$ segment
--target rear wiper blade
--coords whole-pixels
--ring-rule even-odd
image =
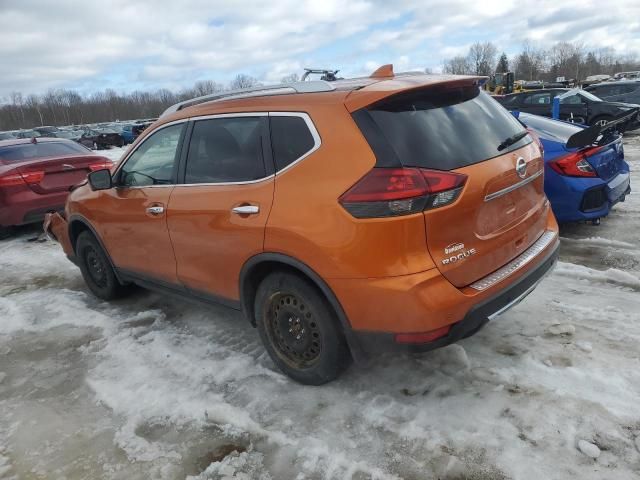
[[[520,140],[527,136],[529,132],[526,130],[524,130],[520,132],[511,136],[504,140],[497,148],[498,151],[501,151],[516,143]]]

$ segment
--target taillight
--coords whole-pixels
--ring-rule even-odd
[[[42,171],[35,171],[19,174],[19,173],[0,176],[0,185],[5,187],[10,186],[18,186],[22,185],[27,184],[31,185],[40,183],[44,177],[45,173]]]
[[[448,172],[415,168],[374,168],[339,198],[340,204],[352,215],[357,218],[375,218],[405,215],[420,212],[426,209],[441,207],[453,203],[458,197],[466,181],[466,175]]]
[[[593,167],[588,162],[587,158],[601,150],[601,147],[591,147],[581,151],[570,153],[553,161],[549,162],[549,166],[560,175],[576,177],[597,177],[597,174]]]
[[[92,172],[94,171],[106,169],[111,169],[112,165],[114,164],[110,161],[101,161],[89,165],[88,167]]]

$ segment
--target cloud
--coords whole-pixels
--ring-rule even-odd
[[[578,0],[524,2],[505,0],[492,9],[477,0],[350,0],[306,0],[181,0],[82,2],[67,0],[1,0],[0,5],[0,99],[13,91],[41,93],[50,88],[77,88],[85,93],[106,88],[126,90],[190,86],[195,80],[207,78],[226,82],[240,72],[251,74],[266,82],[273,82],[290,73],[301,73],[302,66],[323,66],[338,68],[346,75],[370,73],[373,65],[396,62],[396,70],[432,68],[436,71],[443,59],[464,52],[472,42],[490,40],[506,51],[514,54],[525,40],[532,39],[544,47],[561,40],[582,42],[586,46],[615,48],[620,53],[640,53],[640,3],[635,0],[620,0],[607,4],[604,16],[602,1]]]

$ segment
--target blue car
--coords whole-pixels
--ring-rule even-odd
[[[607,216],[613,205],[624,200],[631,190],[629,165],[624,161],[624,153],[622,136],[614,126],[597,126],[587,127],[530,114],[520,113],[517,118],[540,138],[544,151],[545,173],[545,192],[550,201],[554,213],[559,223],[583,221],[599,222],[600,218]]]

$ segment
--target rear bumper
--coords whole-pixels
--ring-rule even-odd
[[[586,221],[607,216],[612,206],[623,200],[631,191],[630,182],[630,176],[628,172],[621,172],[612,179],[607,182],[599,178],[585,178],[563,177],[547,168],[545,182],[545,190],[557,219],[559,223]]]
[[[466,314],[462,320],[453,324],[447,335],[429,343],[419,344],[400,344],[394,343],[394,333],[352,332],[359,343],[360,348],[366,352],[381,351],[396,351],[425,352],[451,344],[468,337],[476,333],[491,320],[515,306],[531,293],[547,274],[551,272],[557,260],[560,243],[556,242],[541,262],[516,281],[492,296],[473,306]]]
[[[23,191],[15,192],[3,198],[2,202],[0,202],[0,226],[14,226],[41,222],[47,212],[63,210],[68,192],[60,192],[53,194],[41,195],[34,192],[26,187]]]

